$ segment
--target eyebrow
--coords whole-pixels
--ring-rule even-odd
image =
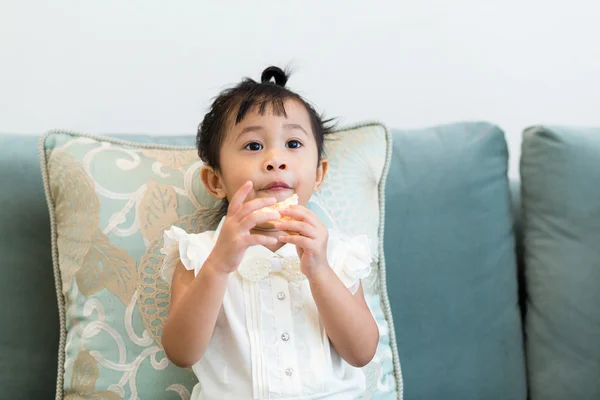
[[[265,130],[263,129],[265,128],[259,125],[251,125],[246,127],[238,134],[238,137],[248,132],[259,131]],[[301,125],[297,124],[285,124],[284,123],[283,128],[288,130],[297,129],[301,130],[304,134],[308,136],[307,132]]]
[[[252,125],[244,128],[238,135],[238,137],[248,132],[256,131],[260,131],[264,129],[262,126],[256,125]]]
[[[304,132],[304,134],[308,136],[308,134],[307,132],[301,125],[297,124],[285,124],[284,127],[286,129],[298,129]]]

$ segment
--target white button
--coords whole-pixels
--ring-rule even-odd
[[[285,298],[285,293],[283,292],[279,292],[277,295],[277,299],[280,300],[284,300]]]
[[[281,339],[284,341],[288,341],[290,338],[290,337],[288,333],[284,333],[281,335]]]
[[[288,368],[285,370],[285,374],[288,376],[292,376],[293,374],[293,370],[292,368]]]

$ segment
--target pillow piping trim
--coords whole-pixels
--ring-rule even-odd
[[[147,149],[166,150],[198,150],[193,146],[174,145],[136,142],[106,136],[83,133],[67,130],[49,130],[38,139],[38,152],[45,195],[50,219],[52,260],[58,308],[60,333],[59,334],[57,375],[55,400],[64,400],[64,368],[66,345],[66,313],[59,268],[55,212],[55,206],[51,194],[49,183],[49,172],[47,166],[47,157],[45,145],[48,138],[53,135],[64,134],[76,137],[82,137],[124,146]],[[403,380],[395,334],[395,329],[387,289],[385,257],[383,255],[384,248],[385,186],[391,161],[392,149],[392,135],[383,123],[375,121],[367,121],[361,123],[353,124],[336,129],[334,133],[369,127],[380,127],[384,130],[386,143],[386,151],[384,164],[378,186],[379,206],[378,246],[379,256],[379,267],[378,276],[380,292],[380,301],[388,326],[397,398],[399,400],[403,400]]]
[[[58,257],[57,239],[55,213],[54,212],[55,208],[50,189],[49,182],[49,172],[47,166],[47,155],[45,149],[45,142],[48,137],[59,131],[51,131],[41,136],[38,141],[38,152],[46,202],[48,209],[50,221],[51,247],[51,254],[56,295],[58,304],[59,326],[58,360],[56,386],[56,393],[55,400],[62,400],[64,396],[64,369],[66,338],[66,324],[65,305],[64,298],[62,294],[62,283],[60,276]]]
[[[387,290],[386,266],[384,254],[384,246],[385,206],[385,188],[391,160],[393,144],[393,137],[385,125],[380,123],[374,123],[379,125],[384,129],[386,141],[386,152],[385,159],[378,190],[380,214],[379,218],[378,237],[379,241],[378,245],[379,259],[379,267],[378,276],[380,291],[381,303],[385,317],[388,322],[390,345],[392,352],[392,359],[394,372],[396,383],[397,400],[403,400],[403,379],[396,339],[394,322]]]

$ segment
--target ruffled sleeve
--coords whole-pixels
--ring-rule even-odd
[[[212,238],[213,231],[208,231],[198,234],[189,234],[179,227],[173,226],[164,232],[164,244],[160,251],[165,257],[160,271],[161,277],[167,282],[171,284],[175,268],[180,260],[187,270],[193,270],[196,276],[212,250],[214,244]]]
[[[335,235],[330,235],[330,239],[328,247],[328,259],[331,266],[334,271],[347,288],[354,294],[358,289],[360,284],[360,280],[365,278],[371,273],[371,264],[372,258],[370,248],[370,241],[366,235],[361,235],[352,237],[347,240],[343,240]]]

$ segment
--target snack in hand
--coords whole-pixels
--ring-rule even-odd
[[[298,195],[294,194],[288,198],[271,206],[261,209],[265,211],[273,210],[278,211],[286,209],[290,207],[298,204]],[[289,221],[294,219],[284,216],[283,215],[280,219],[268,222],[264,224],[265,227],[274,228],[274,224],[278,222]]]

